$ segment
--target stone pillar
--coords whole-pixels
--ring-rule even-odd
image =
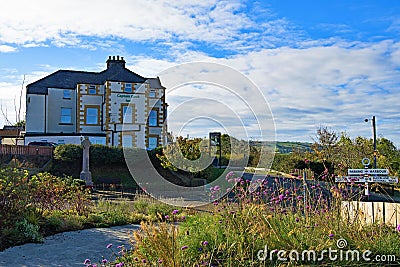
[[[81,144],[83,147],[83,153],[82,170],[80,174],[80,179],[84,180],[86,184],[86,186],[93,186],[93,182],[92,180],[91,173],[89,170],[89,150],[91,143],[88,138],[89,137],[85,137]]]

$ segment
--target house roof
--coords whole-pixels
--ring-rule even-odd
[[[78,83],[98,84],[103,84],[107,81],[116,81],[138,83],[144,83],[147,79],[125,68],[125,62],[123,57],[115,59],[110,56],[107,62],[107,69],[100,72],[91,72],[68,70],[59,70],[37,81],[27,85],[27,94],[48,94],[48,88],[74,89]]]

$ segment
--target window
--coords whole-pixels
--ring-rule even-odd
[[[66,99],[71,99],[71,90],[65,89],[67,90],[63,90],[63,98]]]
[[[97,107],[85,107],[86,120],[86,124],[92,125],[96,125],[99,124],[98,117],[99,119],[99,108]]]
[[[97,93],[96,86],[94,85],[90,85],[88,91],[89,94],[96,94]]]
[[[155,98],[156,96],[156,92],[153,90],[152,89],[149,93],[149,97],[151,98]]]
[[[153,109],[152,111],[151,109],[148,119],[148,125],[151,126],[158,126],[158,111]]]
[[[73,123],[72,122],[72,108],[66,108],[62,107],[61,110],[61,114],[60,123],[69,124]]]
[[[158,145],[158,137],[149,137],[148,142],[148,149],[155,149]]]
[[[127,83],[126,82],[124,91],[130,93],[132,93],[132,84],[131,83]]]
[[[133,123],[133,117],[132,106],[125,105],[121,108],[123,108],[123,112],[122,117],[123,115],[122,119],[123,123]]]
[[[125,147],[132,147],[133,145],[133,136],[131,135],[123,134],[122,137],[122,146]]]

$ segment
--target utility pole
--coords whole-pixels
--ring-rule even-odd
[[[373,144],[374,148],[373,157],[374,162],[373,166],[375,170],[377,167],[377,153],[376,131],[376,119],[374,115],[372,118],[373,137]],[[368,122],[369,120],[370,119],[365,119],[365,122]]]

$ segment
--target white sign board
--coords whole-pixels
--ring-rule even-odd
[[[335,182],[345,182],[362,183],[369,182],[388,183],[397,183],[398,181],[398,177],[380,176],[370,176],[366,177],[360,176],[340,176],[335,178]]]
[[[348,169],[348,175],[353,176],[351,175],[355,175],[357,176],[366,174],[371,175],[387,175],[389,174],[389,170],[387,169]]]

